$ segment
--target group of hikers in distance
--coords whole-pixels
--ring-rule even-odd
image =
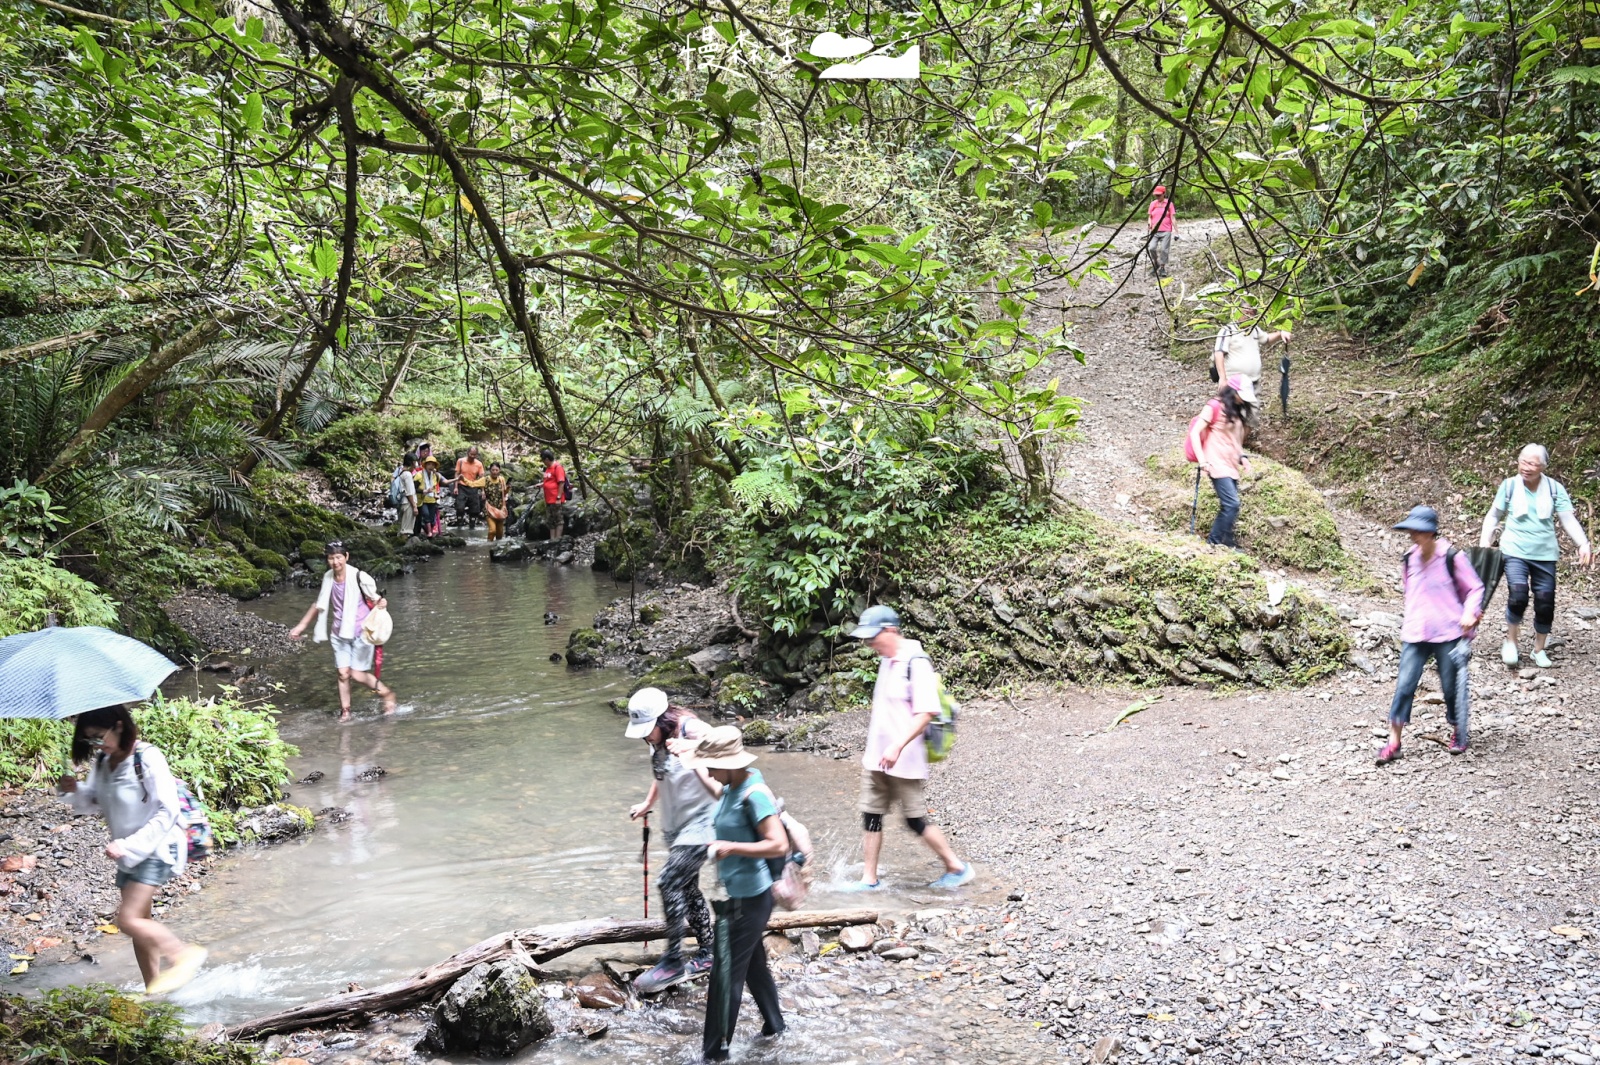
[[[464,528],[485,524],[489,542],[497,541],[507,534],[511,488],[500,461],[484,464],[475,444],[456,460],[453,477],[442,477],[430,443],[425,441],[406,453],[390,476],[389,501],[398,514],[394,529],[400,535],[433,538],[442,530],[442,505],[450,488],[455,488],[455,526]],[[541,450],[543,512],[550,540],[561,540],[565,529],[565,506],[574,496],[564,467],[557,459],[552,449]],[[531,504],[527,517],[533,517]]]
[[[1452,733],[1448,748],[1452,755],[1467,751],[1470,739],[1469,664],[1474,637],[1502,575],[1508,587],[1501,662],[1511,668],[1523,661],[1519,641],[1530,598],[1534,609],[1533,665],[1544,670],[1555,665],[1546,649],[1554,620],[1557,564],[1561,556],[1558,528],[1576,545],[1578,565],[1592,568],[1594,555],[1565,486],[1547,474],[1551,455],[1541,444],[1527,444],[1518,455],[1516,474],[1501,481],[1482,521],[1478,545],[1462,552],[1440,535],[1438,514],[1431,506],[1419,505],[1392,528],[1406,533],[1412,543],[1402,556],[1400,575],[1404,604],[1396,688],[1389,713],[1390,737],[1376,758],[1380,765],[1401,758],[1403,729],[1409,724],[1415,695],[1428,660],[1436,663]],[[1265,330],[1262,305],[1247,296],[1239,305],[1238,324],[1226,324],[1216,336],[1210,372],[1218,391],[1191,421],[1185,439],[1185,457],[1196,464],[1196,493],[1201,475],[1209,478],[1220,507],[1206,537],[1210,544],[1238,550],[1235,532],[1241,506],[1240,481],[1251,469],[1244,445],[1257,417],[1262,344],[1290,342],[1290,330]],[[1165,276],[1176,217],[1165,187],[1156,186],[1150,207],[1147,241],[1155,275]]]

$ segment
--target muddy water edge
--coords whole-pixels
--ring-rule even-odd
[[[631,692],[633,678],[623,670],[570,670],[558,659],[571,629],[587,625],[621,586],[585,569],[541,564],[495,566],[475,543],[387,583],[396,632],[385,650],[383,677],[400,695],[401,711],[385,719],[358,688],[353,722],[339,724],[331,655],[325,644],[271,662],[284,737],[298,746],[291,801],[323,812],[316,832],[298,841],[226,855],[170,922],[179,935],[210,947],[211,964],[176,1000],[196,1025],[234,1022],[336,992],[399,978],[504,929],[587,918],[640,916],[644,908],[640,826],[625,817],[650,782],[646,745],[622,737],[623,719],[609,704]],[[957,1003],[939,987],[961,952],[988,934],[983,893],[954,898],[923,889],[925,856],[899,844],[886,871],[893,888],[869,903],[884,914],[883,940],[912,948],[899,961],[829,947],[829,939],[771,943],[792,1028],[775,1044],[752,1038],[760,1023],[747,1002],[743,1061],[799,1062],[974,1060],[964,1048],[984,1047],[982,1059],[1032,1061],[1055,1050],[1023,1028],[995,1030],[1001,1003]],[[582,1010],[568,992],[550,1003],[561,1035],[526,1050],[519,1061],[697,1061],[703,996],[696,986],[615,1011]],[[817,837],[819,886],[811,907],[858,907],[862,899],[833,891],[858,859],[854,760],[763,751],[761,769]],[[426,1015],[380,1017],[359,1031],[318,1031],[272,1040],[273,1051],[315,1062],[408,1060]],[[131,955],[120,943],[99,951],[97,964],[54,966],[38,983],[105,981],[133,989],[138,983]],[[654,959],[651,949],[623,946],[577,953],[551,966],[568,982],[608,965],[623,974]],[[313,592],[288,587],[249,606],[266,619],[288,624],[298,619]],[[658,872],[666,857],[656,832],[649,865]],[[660,911],[652,876],[650,913]],[[719,889],[709,868],[702,884]]]

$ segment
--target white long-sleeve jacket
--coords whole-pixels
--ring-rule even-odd
[[[131,871],[151,855],[174,866],[180,874],[186,865],[187,837],[180,810],[176,781],[161,750],[140,740],[134,748],[138,758],[137,769],[133,753],[111,770],[106,755],[95,758],[87,779],[62,797],[76,812],[100,814],[107,820],[112,840],[121,844],[126,854],[116,862],[120,870]]]

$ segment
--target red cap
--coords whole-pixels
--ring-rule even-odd
[[[1153,194],[1158,196],[1165,195],[1167,191],[1166,187],[1163,185],[1156,185],[1153,191]]]

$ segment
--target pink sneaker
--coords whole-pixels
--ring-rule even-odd
[[[1382,765],[1395,761],[1401,757],[1401,745],[1397,742],[1391,742],[1381,750],[1376,760],[1377,764]]]

